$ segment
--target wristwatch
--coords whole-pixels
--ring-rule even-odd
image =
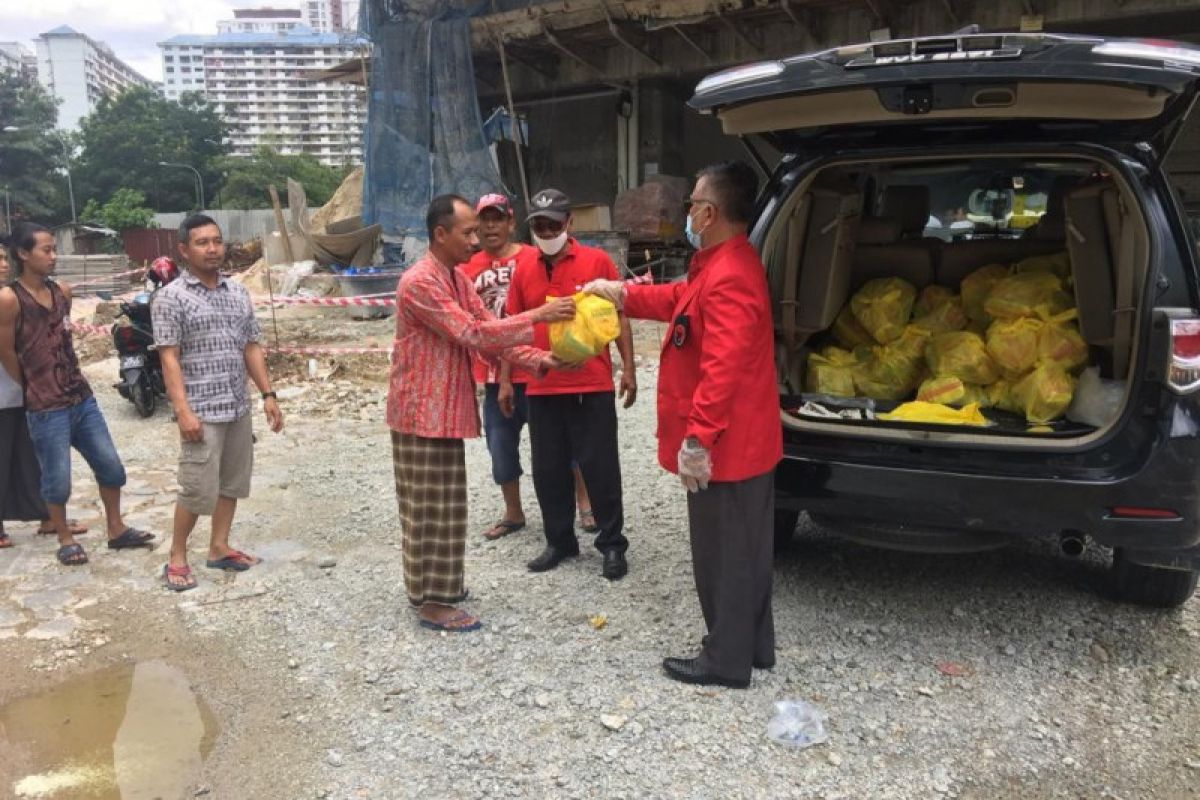
[[[278,399],[276,391],[263,392],[261,396],[263,401],[267,399]]]

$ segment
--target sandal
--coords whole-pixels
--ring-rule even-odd
[[[10,548],[14,546],[12,541],[10,537],[5,532],[0,532],[0,549],[5,549]]]
[[[468,613],[461,610],[442,622],[420,619],[420,627],[440,632],[457,633],[463,633],[477,630],[482,626],[482,622]]]
[[[206,567],[213,569],[236,572],[242,572],[261,562],[259,558],[251,556],[238,550],[230,550],[227,555],[219,559],[210,559],[206,561]]]
[[[590,533],[595,533],[599,531],[599,527],[596,523],[594,513],[592,509],[581,509],[578,510],[580,527],[584,531]]]
[[[83,535],[89,532],[89,528],[85,526],[73,519],[69,519],[67,523],[69,531],[72,536],[78,536]],[[43,536],[52,536],[57,533],[53,528],[47,529],[39,525],[36,534]]]
[[[87,555],[82,546],[76,542],[59,548],[56,553],[57,560],[62,564],[68,566],[79,566],[87,564],[89,560]]]
[[[175,592],[182,592],[197,588],[197,582],[189,565],[185,565],[181,567],[176,567],[168,564],[163,567],[162,578],[164,586],[168,589]],[[186,582],[181,584],[172,583],[170,579],[172,577],[184,578]]]
[[[109,549],[117,550],[137,548],[150,546],[154,541],[156,535],[130,527],[124,530],[119,536],[109,539],[107,545]]]
[[[490,541],[494,541],[516,532],[523,530],[526,526],[526,522],[515,522],[502,519],[491,528],[483,533],[483,537]]]

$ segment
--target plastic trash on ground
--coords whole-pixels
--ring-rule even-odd
[[[620,333],[620,324],[617,310],[611,302],[599,297],[577,292],[572,298],[575,302],[576,314],[572,320],[550,323],[548,327],[552,354],[565,361],[576,363],[600,354]]]
[[[965,382],[983,385],[991,384],[1000,377],[999,370],[987,351],[984,341],[979,335],[968,331],[959,331],[936,334],[931,338],[925,352],[927,362],[932,374],[939,376],[955,376]]]
[[[1098,367],[1091,367],[1083,371],[1077,383],[1073,399],[1065,414],[1069,420],[1099,428],[1106,426],[1115,420],[1120,411],[1126,388],[1123,381],[1101,379]]]
[[[1049,422],[1061,416],[1071,404],[1075,386],[1074,378],[1060,367],[1049,364],[1041,364],[1031,373],[1014,384],[1012,390],[1012,398],[1029,422],[1038,423]]]
[[[989,327],[986,339],[987,352],[1001,369],[1010,375],[1022,375],[1033,368],[1038,359],[1039,347],[1039,338],[1047,324],[1040,320],[1032,318],[1019,318],[1014,320],[998,320]]]
[[[818,708],[804,701],[784,700],[775,702],[775,714],[767,724],[767,735],[773,742],[800,749],[827,742],[828,736],[823,723],[827,718],[826,714]]]
[[[879,344],[886,344],[900,337],[910,318],[917,293],[915,288],[905,280],[893,277],[870,280],[851,298],[850,305],[855,317]]]
[[[851,349],[864,345],[874,344],[873,338],[862,326],[855,317],[848,303],[837,316],[831,329],[834,340],[844,348]]]
[[[1009,276],[998,282],[992,289],[984,303],[984,311],[993,319],[1014,319],[1022,317],[1035,317],[1048,320],[1073,306],[1072,298],[1064,291],[1062,281],[1056,275],[1042,271],[1030,271]]]
[[[981,268],[973,272],[962,280],[960,286],[961,295],[964,312],[970,320],[984,327],[990,322],[989,318],[984,306],[987,298],[996,284],[1010,274],[1009,268],[999,264],[993,264]]]
[[[980,411],[978,403],[969,404],[960,409],[937,403],[913,401],[898,406],[892,412],[877,414],[878,419],[889,421],[978,426],[986,426],[990,424]]]

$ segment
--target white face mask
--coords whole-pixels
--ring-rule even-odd
[[[565,247],[568,238],[568,234],[565,230],[558,235],[552,238],[544,238],[534,235],[533,239],[538,248],[547,256],[553,256],[557,254]]]

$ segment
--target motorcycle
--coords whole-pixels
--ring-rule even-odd
[[[150,293],[141,292],[128,301],[121,301],[118,319],[125,317],[129,324],[114,323],[111,332],[119,360],[119,382],[114,385],[122,397],[132,402],[138,414],[145,419],[154,414],[158,398],[167,396],[159,354],[155,345],[151,318]]]

